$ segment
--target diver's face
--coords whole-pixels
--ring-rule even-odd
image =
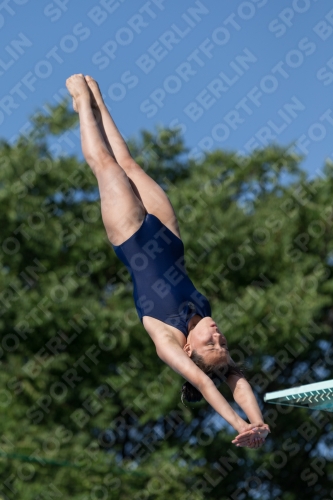
[[[191,321],[189,327],[189,333],[187,339],[187,343],[190,344],[191,351],[195,350],[200,355],[204,358],[205,362],[209,364],[215,364],[216,362],[223,361],[228,362],[229,360],[228,345],[225,336],[221,333],[213,319],[210,317],[201,318],[198,316]]]

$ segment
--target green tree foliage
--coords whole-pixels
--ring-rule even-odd
[[[327,162],[320,176],[310,180],[300,168],[301,159],[280,147],[269,147],[243,159],[230,152],[215,151],[196,163],[185,158],[186,149],[178,132],[158,129],[155,135],[144,131],[139,141],[131,141],[131,150],[144,169],[166,189],[178,215],[189,274],[197,288],[211,300],[213,316],[227,336],[234,360],[242,363],[273,432],[261,450],[239,449],[230,444],[234,433],[204,401],[191,409],[180,404],[181,379],[157,358],[154,345],[138,320],[132,299],[132,288],[128,273],[116,257],[106,237],[102,223],[96,181],[88,166],[75,157],[51,155],[52,138],[75,123],[75,116],[64,107],[56,107],[50,117],[38,116],[30,139],[20,138],[16,144],[0,143],[1,180],[0,184],[1,250],[0,449],[1,499],[44,500],[67,497],[74,500],[117,499],[208,499],[282,498],[287,500],[332,498],[331,427],[328,413],[262,404],[264,392],[331,378],[333,358],[332,341],[332,214],[333,166]],[[227,386],[219,386],[224,395],[232,401]]]

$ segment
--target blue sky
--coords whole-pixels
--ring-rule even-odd
[[[141,129],[153,130],[156,125],[167,126],[178,124],[182,127],[185,143],[190,150],[191,157],[199,159],[203,151],[219,148],[247,153],[253,149],[274,142],[284,145],[294,144],[294,150],[307,156],[302,166],[311,176],[318,176],[326,158],[333,160],[333,51],[333,7],[331,2],[320,0],[258,0],[225,2],[206,0],[144,0],[135,2],[128,0],[105,0],[93,1],[55,0],[51,2],[34,2],[30,0],[8,0],[0,5],[0,30],[1,34],[0,63],[1,92],[0,97],[0,136],[12,141],[21,133],[29,129],[29,117],[46,103],[54,104],[65,91],[65,79],[73,73],[89,74],[97,79],[115,120],[125,137],[137,136]],[[63,154],[81,153],[78,136],[71,132],[60,144]]]

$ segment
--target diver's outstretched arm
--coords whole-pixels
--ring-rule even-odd
[[[257,427],[258,431],[255,440],[250,433],[242,433],[232,442],[241,446],[248,446],[253,443],[253,447],[260,447],[261,445],[270,431],[268,426],[264,422],[264,420],[256,399],[250,385],[245,378],[238,375],[230,375],[227,379],[227,383],[232,391],[235,402],[239,405],[247,416],[252,425],[250,427]]]
[[[247,380],[245,378],[238,375],[230,375],[227,379],[227,383],[231,390],[235,401],[242,409],[248,418],[251,423],[264,423],[263,417],[251,387]]]
[[[233,441],[236,446],[246,446],[252,448],[257,448],[262,444],[269,431],[268,427],[263,422],[262,416],[249,384],[243,379],[249,387],[255,402],[255,403],[246,388],[247,386],[243,383],[235,389],[236,394],[236,398],[249,413],[254,422],[249,424],[242,419],[233,409],[216,387],[214,383],[189,357],[177,341],[165,336],[161,336],[155,345],[158,356],[176,372],[184,378],[200,391],[205,400],[239,433]],[[246,403],[244,394],[248,394]],[[250,407],[251,403],[253,406],[251,411]],[[241,392],[243,395],[239,396]]]
[[[162,338],[156,346],[157,355],[176,372],[198,389],[209,404],[239,433],[241,433],[249,429],[250,426],[236,413],[216,387],[214,383],[188,356],[177,342],[169,338]]]

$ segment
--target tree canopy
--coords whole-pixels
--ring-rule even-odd
[[[274,145],[240,158],[234,152],[217,150],[198,161],[188,160],[182,136],[176,130],[143,131],[138,139],[130,141],[131,152],[141,166],[166,190],[174,206],[185,247],[186,267],[195,286],[211,301],[213,317],[227,337],[233,359],[242,364],[272,432],[260,450],[238,449],[231,442],[235,432],[204,401],[187,408],[180,403],[182,379],[159,360],[152,342],[136,315],[129,274],[114,253],[103,228],[96,180],[87,165],[75,156],[55,155],[52,141],[76,123],[76,116],[63,105],[52,109],[51,116],[35,116],[33,132],[14,143],[0,142],[1,179],[0,184],[1,249],[0,444],[1,499],[44,500],[67,497],[74,500],[137,499],[266,499],[333,498],[330,413],[263,404],[263,393],[331,378],[333,361],[332,330],[333,315],[332,240],[333,165],[327,161],[319,176],[312,179],[301,169],[301,160],[290,148]],[[220,385],[221,392],[232,402],[228,386]]]

